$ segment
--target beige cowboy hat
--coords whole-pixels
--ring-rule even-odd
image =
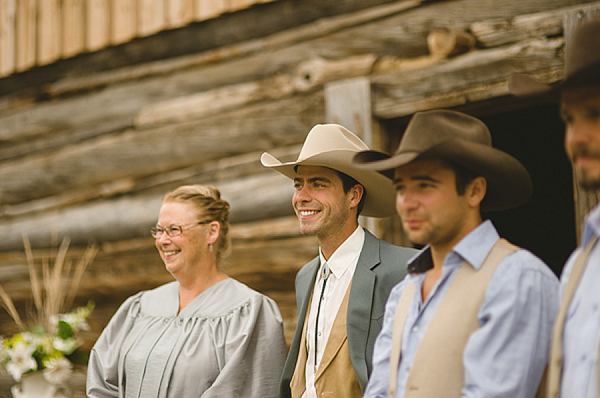
[[[344,127],[336,124],[318,124],[311,129],[307,136],[296,161],[283,163],[267,152],[263,153],[261,157],[261,162],[263,166],[274,169],[289,178],[294,179],[296,166],[301,165],[327,167],[343,173],[353,178],[363,186],[366,192],[366,197],[361,215],[373,217],[387,217],[395,214],[395,196],[393,184],[390,179],[375,171],[359,169],[353,164],[353,157],[361,151],[369,150],[368,146],[355,135]]]
[[[491,134],[486,125],[478,119],[459,112],[448,110],[434,110],[416,113],[411,119],[396,151],[392,156],[377,151],[365,151],[357,154],[354,160],[358,167],[369,170],[377,170],[391,177],[396,167],[418,160],[430,158],[440,158],[460,165],[480,176],[487,179],[487,192],[481,204],[481,211],[493,211],[509,209],[523,204],[530,198],[532,191],[532,183],[529,173],[519,161],[510,155],[492,147]]]
[[[516,73],[510,76],[509,81],[509,91],[513,94],[519,96],[524,96],[541,94],[550,95],[555,99],[562,88],[585,85],[600,85],[600,19],[597,19],[579,24],[574,30],[566,52],[564,69],[565,73],[565,78],[561,81],[552,85],[543,83],[525,74]]]

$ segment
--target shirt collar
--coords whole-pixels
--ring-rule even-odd
[[[444,266],[456,264],[459,265],[465,261],[478,270],[482,266],[485,259],[499,238],[498,232],[490,221],[486,220],[466,235],[462,240],[458,242],[444,260]],[[414,259],[409,262],[408,269],[409,273],[422,273],[434,267],[433,264],[429,246],[426,246]]]
[[[319,247],[319,255],[321,264],[327,263],[334,276],[339,279],[344,272],[353,264],[360,254],[364,245],[365,233],[362,227],[358,226],[355,230],[333,253],[328,261],[325,260]]]
[[[586,247],[587,245],[594,235],[600,236],[600,205],[598,205],[589,213],[585,223],[584,232],[581,244],[582,247]]]

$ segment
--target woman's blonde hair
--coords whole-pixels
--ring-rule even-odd
[[[195,206],[201,218],[197,221],[211,220],[220,222],[220,230],[218,238],[215,244],[217,252],[217,262],[228,254],[230,246],[230,240],[228,236],[229,228],[229,224],[230,206],[228,202],[222,199],[220,191],[215,186],[201,185],[187,185],[181,186],[163,196],[163,203],[176,201],[179,202],[190,203]]]

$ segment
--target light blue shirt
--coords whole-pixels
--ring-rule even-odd
[[[534,397],[547,362],[553,323],[557,314],[559,287],[558,279],[542,261],[526,250],[520,249],[501,261],[489,282],[484,301],[478,315],[481,326],[469,337],[463,356],[465,372],[465,383],[462,393],[463,397],[507,398]],[[442,274],[425,302],[422,301],[421,289],[424,281],[425,272],[411,273],[391,291],[386,306],[383,327],[375,343],[373,358],[373,369],[364,397],[386,397],[389,383],[389,365],[394,315],[398,301],[408,281],[415,283],[416,290],[404,328],[402,340],[402,357],[399,365],[396,398],[403,398],[408,376],[420,343],[435,312],[458,269],[465,260],[478,270],[500,236],[490,221],[485,221],[461,240],[445,258]],[[427,247],[409,263],[409,268],[424,261],[431,263],[430,253]]]
[[[596,244],[590,254],[585,270],[568,309],[563,330],[563,371],[561,381],[561,398],[578,398],[597,397],[598,383],[598,359],[600,331],[600,245]],[[586,247],[595,234],[600,236],[600,206],[597,206],[587,217],[581,246],[571,256],[567,262],[561,276],[561,297],[573,267],[575,258],[581,247]]]

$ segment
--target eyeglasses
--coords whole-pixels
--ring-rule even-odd
[[[189,227],[184,229],[185,226],[178,225],[172,224],[165,228],[158,226],[158,225],[150,229],[151,236],[157,239],[161,237],[164,232],[170,237],[181,235],[184,230],[190,229],[199,225],[206,224],[211,222],[214,220],[205,220],[196,223]]]

